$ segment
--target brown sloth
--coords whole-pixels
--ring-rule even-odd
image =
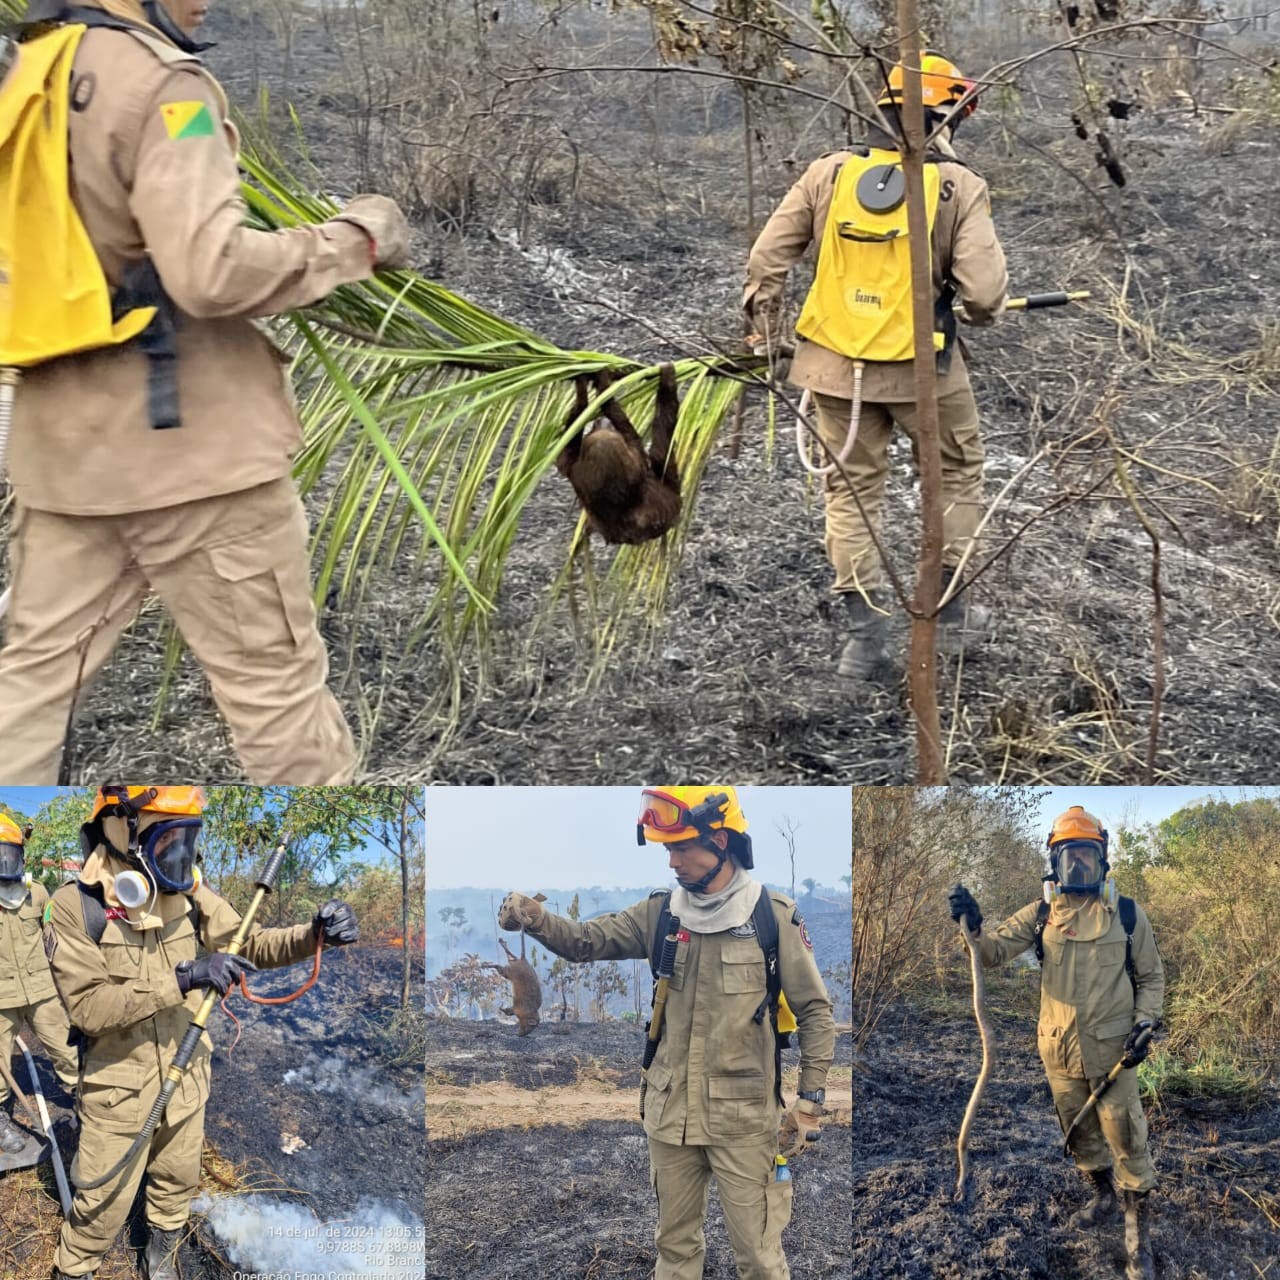
[[[637,544],[662,536],[675,524],[681,511],[680,476],[670,448],[679,410],[676,374],[671,363],[661,365],[652,435],[648,450],[617,399],[611,397],[600,408],[608,423],[598,423],[589,432],[584,425],[567,443],[556,461],[557,469],[568,478],[587,517],[588,526],[610,544]],[[576,403],[567,420],[566,426],[584,413],[589,401],[586,377],[576,378]],[[613,383],[612,374],[601,370],[594,378],[595,389],[603,391]]]

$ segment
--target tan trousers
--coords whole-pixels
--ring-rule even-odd
[[[209,1066],[207,1058],[184,1076],[153,1135],[147,1154],[136,1157],[124,1172],[96,1191],[75,1190],[71,1214],[63,1223],[54,1260],[56,1268],[70,1276],[85,1276],[99,1264],[126,1223],[140,1183],[146,1174],[145,1211],[146,1221],[160,1230],[175,1230],[186,1224],[199,1181]],[[107,1172],[125,1152],[141,1128],[160,1090],[158,1074],[144,1090],[125,1085],[83,1083],[78,1112],[82,1124],[78,1152],[73,1166],[73,1180],[91,1181]]]
[[[58,1078],[69,1091],[75,1091],[78,1079],[78,1061],[76,1052],[68,1045],[69,1023],[64,1007],[55,995],[25,1006],[0,1009],[0,1060],[8,1064],[12,1059],[15,1038],[19,1035],[24,1020],[30,1025],[52,1061]],[[0,1105],[7,1101],[12,1091],[0,1076]],[[15,1077],[21,1082],[24,1076],[15,1070]]]
[[[1119,1190],[1148,1191],[1156,1185],[1156,1175],[1148,1147],[1148,1127],[1141,1103],[1136,1070],[1124,1070],[1076,1130],[1071,1139],[1071,1152],[1077,1166],[1083,1173],[1114,1168],[1113,1180]],[[1088,1080],[1046,1072],[1063,1132],[1069,1127],[1102,1077]]]
[[[774,1181],[774,1158],[778,1150],[776,1137],[727,1146],[683,1146],[649,1140],[651,1183],[658,1201],[658,1224],[655,1236],[658,1256],[654,1280],[702,1280],[705,1250],[704,1222],[707,1214],[710,1179],[714,1174],[740,1280],[788,1280],[790,1275],[780,1239],[791,1215],[793,1183]]]
[[[355,767],[354,746],[339,706],[327,686],[328,662],[310,595],[305,512],[291,481],[286,478],[241,492],[129,515],[77,517],[19,508],[10,547],[13,574],[11,610],[0,660],[0,776],[8,783],[55,783],[69,711],[83,661],[82,686],[104,665],[149,588],[157,594],[208,677],[247,777],[254,783],[334,784],[350,781]],[[147,484],[145,471],[103,478],[103,483]]]
[[[918,465],[917,434],[918,413],[914,403],[875,404],[863,403],[856,441],[843,467],[848,484],[837,469],[825,478],[826,550],[835,574],[834,593],[871,590],[884,584],[884,573],[867,524],[881,536],[888,465],[887,451],[895,424],[909,436]],[[980,439],[976,404],[968,384],[938,398],[942,477],[944,565],[957,565],[981,520],[984,454]],[[852,401],[817,394],[817,431],[835,456],[845,447]],[[867,517],[865,521],[854,496],[855,490]]]

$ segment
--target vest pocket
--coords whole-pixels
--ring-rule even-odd
[[[707,1130],[712,1136],[717,1137],[751,1133],[762,1129],[768,1106],[768,1099],[764,1076],[760,1072],[751,1074],[710,1076],[708,1082]]]

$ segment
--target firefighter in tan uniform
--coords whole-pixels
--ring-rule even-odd
[[[751,250],[743,304],[747,326],[775,353],[788,350],[782,319],[785,280],[811,243],[819,247],[814,283],[799,319],[789,382],[813,395],[820,437],[844,470],[826,462],[826,550],[835,575],[833,588],[848,608],[850,632],[838,665],[839,675],[860,680],[876,679],[888,664],[889,595],[871,533],[881,530],[888,465],[887,451],[895,425],[916,445],[917,411],[914,386],[909,267],[898,143],[902,72],[894,67],[879,107],[894,133],[871,130],[866,146],[829,153],[811,164],[771,216]],[[974,325],[990,325],[1005,307],[1007,284],[1005,260],[993,226],[986,182],[956,159],[949,139],[960,119],[974,110],[973,99],[957,110],[955,105],[973,86],[945,58],[929,52],[923,59],[922,88],[928,129],[949,122],[931,144],[925,170],[939,349],[937,390],[942,472],[944,593],[981,520],[984,457],[976,408],[962,354],[954,342],[953,299],[963,303],[961,318]],[[969,605],[955,594],[940,613],[940,644],[947,650],[986,624],[986,611]]]
[[[77,1059],[69,1044],[70,1027],[41,947],[41,919],[49,899],[45,888],[26,874],[24,856],[25,832],[7,815],[0,812],[0,1059],[7,1065],[12,1059],[15,1039],[25,1019],[45,1047],[60,1081],[70,1093],[77,1085]],[[4,1109],[10,1093],[7,1083],[0,1076],[0,1154],[18,1152],[26,1140],[16,1131]]]
[[[358,939],[351,907],[335,900],[325,903],[312,921],[288,928],[253,928],[239,957],[222,951],[240,923],[236,910],[201,882],[196,856],[204,797],[199,787],[101,787],[81,840],[89,851],[80,881],[60,888],[52,897],[45,932],[45,947],[57,987],[74,1027],[83,1035],[79,1154],[71,1175],[77,1186],[106,1174],[119,1161],[144,1124],[179,1045],[207,988],[223,994],[249,970],[286,966],[314,956],[317,945],[342,945]],[[175,1257],[199,1181],[205,1105],[209,1096],[211,1044],[206,1032],[144,1153],[98,1190],[76,1190],[71,1214],[63,1224],[55,1259],[54,1280],[91,1275],[123,1227],[144,1174],[149,1239],[141,1259],[144,1280],[177,1280]]]
[[[950,890],[951,915],[979,933],[981,961],[988,967],[1006,962],[1033,946],[1043,953],[1038,1045],[1063,1132],[1067,1131],[1094,1090],[1122,1057],[1135,1068],[1123,1070],[1071,1135],[1071,1154],[1093,1185],[1092,1200],[1070,1220],[1080,1230],[1092,1230],[1116,1219],[1116,1186],[1123,1192],[1129,1280],[1151,1280],[1154,1274],[1149,1234],[1147,1197],[1157,1180],[1147,1144],[1148,1128],[1140,1099],[1136,1065],[1147,1056],[1147,1045],[1138,1040],[1160,1022],[1165,986],[1163,968],[1150,922],[1140,907],[1133,903],[1133,930],[1128,938],[1122,918],[1123,905],[1108,874],[1108,835],[1098,820],[1076,805],[1056,818],[1048,840],[1051,872],[1046,881],[1047,912],[1041,902],[1026,906],[989,933],[981,933],[982,915],[971,893],[961,884]]]
[[[282,355],[251,320],[315,303],[334,289],[406,260],[409,229],[395,203],[381,196],[357,196],[330,222],[269,233],[247,228],[236,163],[237,141],[221,88],[201,64],[192,38],[208,0],[76,0],[33,0],[27,17],[90,24],[74,55],[69,133],[73,199],[113,290],[127,283],[132,305],[158,301],[161,311],[150,332],[175,343],[176,357],[148,356],[143,340],[51,361],[28,370],[17,395],[9,464],[17,506],[11,541],[12,596],[0,666],[0,775],[9,783],[52,783],[74,694],[105,662],[149,589],[157,594],[207,675],[245,771],[253,782],[334,783],[349,780],[356,765],[351,734],[327,684],[328,664],[310,594],[306,517],[289,475],[301,435]]]
[[[826,1079],[836,1039],[832,1009],[804,924],[791,899],[767,891],[747,873],[753,864],[746,822],[733,787],[656,788],[644,791],[637,837],[665,844],[679,887],[670,895],[669,914],[679,920],[679,934],[661,1038],[641,1095],[658,1211],[656,1280],[701,1280],[706,1242],[703,1232],[710,1178],[715,1178],[741,1280],[785,1280],[789,1273],[780,1238],[791,1214],[792,1181],[778,1178],[777,1156],[794,1156],[819,1137]],[[660,892],[622,911],[580,923],[551,914],[536,900],[514,892],[505,898],[497,918],[504,929],[524,928],[547,949],[574,962],[650,957],[666,896]],[[762,946],[752,919],[761,898],[774,919],[784,1002],[798,1028],[801,1056],[798,1099],[784,1116]]]

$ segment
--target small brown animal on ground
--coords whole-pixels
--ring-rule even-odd
[[[652,437],[648,449],[616,398],[606,400],[600,410],[608,422],[598,424],[588,432],[584,426],[567,442],[556,463],[558,470],[570,480],[592,530],[610,544],[638,544],[664,535],[676,522],[681,511],[680,476],[670,447],[680,408],[675,370],[669,362],[660,367]],[[585,377],[576,379],[576,402],[565,425],[584,414],[589,402]],[[602,370],[595,376],[595,388],[603,392],[613,383],[612,375]]]
[[[518,1036],[527,1036],[540,1021],[539,1012],[542,1000],[540,983],[535,970],[525,957],[524,935],[522,931],[521,938],[522,947],[520,956],[516,956],[510,949],[504,939],[500,939],[500,945],[510,961],[505,966],[486,962],[484,966],[495,969],[512,984],[513,995],[512,1006],[500,1009],[504,1015],[515,1016],[518,1021]]]

